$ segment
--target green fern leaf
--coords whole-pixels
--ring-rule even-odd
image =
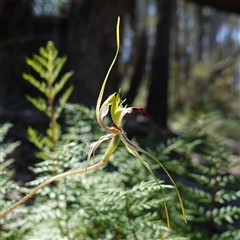
[[[55,84],[54,88],[52,90],[54,96],[58,94],[58,92],[62,89],[65,84],[73,74],[73,71],[71,71],[63,75],[59,82]]]
[[[65,105],[73,90],[74,89],[73,86],[70,86],[63,94],[61,98],[59,100],[59,104],[55,112],[54,116],[57,120],[60,115]]]
[[[32,96],[27,95],[26,97],[29,102],[30,102],[38,109],[42,112],[43,112],[48,116],[50,115],[47,105],[47,104],[46,100],[40,97],[36,98],[30,97]]]

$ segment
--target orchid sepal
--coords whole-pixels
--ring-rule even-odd
[[[99,111],[99,114],[97,116],[97,120],[101,127],[105,129],[107,132],[114,133],[118,132],[115,128],[111,127],[108,126],[104,123],[103,118],[108,114],[110,105],[112,105],[113,102],[115,97],[115,94],[110,95],[107,99],[108,100],[105,100],[101,107]]]
[[[151,154],[147,152],[141,148],[136,146],[123,134],[121,136],[121,140],[124,144],[129,152],[130,153],[140,160],[141,163],[145,166],[156,181],[157,183],[158,181],[158,180],[147,163],[142,159],[138,152],[139,152],[145,155],[153,160],[159,164],[159,165],[164,171],[172,183],[174,187],[178,197],[182,213],[183,217],[185,223],[187,223],[187,220],[184,206],[182,200],[181,196],[176,185],[176,184],[169,173],[160,161],[155,157]],[[162,190],[164,201],[164,205],[167,221],[168,228],[170,229],[170,221],[167,207],[165,194],[163,189],[161,185],[159,184],[161,190]]]
[[[111,64],[108,70],[101,87],[99,95],[97,100],[96,109],[96,116],[99,123],[100,112],[100,108],[104,91],[106,83],[108,79],[108,77],[116,61],[117,57],[119,53],[120,45],[120,35],[119,31],[120,27],[120,17],[118,17],[116,27],[116,42],[117,46],[115,55]]]

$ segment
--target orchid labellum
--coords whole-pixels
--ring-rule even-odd
[[[125,100],[121,100],[120,94],[120,90],[117,92],[111,95],[101,104],[104,91],[107,80],[111,70],[115,62],[119,52],[120,42],[119,32],[120,18],[118,17],[116,29],[116,36],[117,48],[115,56],[109,68],[105,78],[102,85],[98,98],[96,108],[96,116],[97,120],[101,127],[105,129],[108,133],[107,135],[103,136],[96,142],[92,143],[89,151],[88,156],[86,163],[86,168],[67,172],[55,176],[47,180],[34,189],[27,195],[19,201],[13,205],[5,211],[0,214],[1,218],[18,206],[23,203],[33,195],[39,190],[50,183],[61,178],[81,173],[83,173],[82,178],[84,177],[87,172],[96,169],[106,163],[110,157],[116,149],[120,141],[122,141],[126,147],[129,152],[141,161],[141,162],[148,170],[157,182],[159,183],[158,179],[156,178],[148,164],[143,160],[139,154],[140,153],[144,154],[155,161],[160,165],[167,175],[171,181],[177,193],[181,207],[184,220],[186,223],[186,217],[181,197],[176,185],[172,178],[168,172],[159,160],[149,153],[138,147],[133,144],[127,137],[124,133],[122,126],[122,120],[125,115],[128,114],[139,112],[146,116],[146,112],[143,108],[122,106]],[[100,162],[88,167],[88,164],[91,157],[102,142],[107,140],[111,140],[106,151]],[[159,185],[163,193],[164,201],[164,205],[168,227],[170,228],[170,223],[168,211],[165,199],[164,191],[160,184]],[[108,113],[110,108],[110,114],[113,122],[111,126],[106,126],[103,120]]]

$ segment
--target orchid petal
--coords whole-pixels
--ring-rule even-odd
[[[103,106],[102,106],[100,110],[100,116],[101,120],[107,115],[109,110],[109,106],[107,105]]]
[[[124,116],[128,113],[131,113],[132,109],[131,111],[131,108],[123,108],[122,110],[117,112],[115,115],[111,115],[113,121],[120,130],[122,127],[122,120]]]
[[[168,228],[171,229],[170,224],[169,216],[168,211],[166,200],[165,194],[164,190],[156,177],[149,166],[147,162],[144,161],[138,153],[137,151],[137,147],[136,147],[132,144],[130,140],[126,141],[125,135],[121,135],[125,137],[121,138],[121,139],[124,144],[129,152],[130,153],[136,157],[136,158],[140,160],[141,163],[145,166],[156,181],[159,185],[163,195],[164,203],[164,207],[166,215],[167,223]]]
[[[114,63],[115,63],[119,52],[120,44],[120,36],[119,31],[120,27],[120,18],[119,16],[117,20],[116,31],[116,39],[117,47],[115,55],[113,60],[108,70],[102,85],[98,98],[96,108],[96,116],[99,123],[101,125],[99,120],[100,118],[100,107],[104,91],[106,83],[108,79],[110,73],[113,67]]]
[[[117,126],[117,127],[121,128],[121,122],[122,118],[121,116],[124,109],[122,105],[122,103],[125,101],[120,98],[120,93],[121,89],[119,89],[119,90],[115,95],[115,97],[111,107],[111,116],[113,121]]]
[[[115,128],[109,127],[108,126],[104,124],[103,119],[107,114],[109,110],[109,106],[112,105],[113,100],[114,102],[115,94],[110,95],[107,99],[102,105],[99,112],[99,115],[97,115],[97,119],[101,127],[102,127],[107,131],[112,133],[116,133],[118,131]]]
[[[91,144],[90,148],[86,162],[85,170],[81,178],[81,179],[84,178],[84,177],[86,173],[88,168],[88,164],[92,155],[94,155],[94,154],[96,150],[102,142],[103,142],[110,139],[114,136],[113,134],[109,134],[104,136],[103,136],[97,141]]]
[[[135,146],[124,134],[121,134],[121,139],[124,144],[129,152],[139,159],[143,164],[150,172],[153,177],[154,177],[156,181],[158,181],[157,179],[148,165],[141,157],[138,153],[139,152],[143,153],[144,154],[158,163],[164,171],[172,183],[177,193],[179,201],[181,208],[184,221],[187,223],[187,221],[184,207],[181,196],[176,185],[174,181],[169,173],[160,161],[151,154],[147,152],[139,147]],[[168,227],[170,228],[170,225],[168,213],[166,202],[164,196],[164,204],[167,220]],[[164,195],[164,192],[161,186],[160,186],[162,190],[162,191]]]
[[[89,153],[88,154],[88,159],[94,154],[98,146],[103,142],[110,139],[115,135],[111,134],[108,134],[106,135],[101,137],[98,141],[91,144]]]
[[[123,107],[123,103],[125,102],[125,98],[124,100],[121,99],[120,94],[121,89],[119,89],[119,91],[115,94],[115,98],[113,100],[111,108],[111,116],[114,123],[117,127],[119,129],[123,128],[122,127],[122,121],[123,117],[127,114],[133,113],[140,112],[144,115],[146,115],[146,111],[142,108],[132,107]]]
[[[109,106],[112,105],[113,102],[115,97],[115,94],[111,94],[113,95],[110,95],[107,99],[102,105],[100,109],[100,113],[99,115],[101,119],[102,120],[107,114],[109,110]]]
[[[112,136],[111,142],[110,142],[106,152],[104,156],[105,160],[104,162],[107,162],[109,158],[116,149],[118,145],[120,140],[120,136],[119,134],[115,134],[113,138]]]

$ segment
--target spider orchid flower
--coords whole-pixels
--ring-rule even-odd
[[[108,147],[106,152],[101,161],[92,167],[97,165],[99,166],[107,162],[109,158],[116,149],[120,141],[122,141],[129,152],[130,153],[140,160],[143,165],[147,168],[159,185],[162,191],[164,199],[164,205],[166,216],[168,228],[170,229],[170,223],[168,211],[165,199],[164,191],[148,164],[145,162],[139,154],[140,153],[144,154],[155,161],[160,165],[171,181],[177,193],[179,201],[181,206],[183,218],[185,222],[187,222],[184,208],[182,200],[180,194],[174,181],[166,169],[159,160],[149,153],[139,147],[135,146],[127,137],[124,133],[122,126],[123,117],[127,114],[139,112],[146,116],[146,112],[144,108],[132,107],[123,106],[124,100],[121,99],[120,94],[120,90],[117,92],[111,95],[101,104],[104,91],[107,80],[111,70],[115,62],[119,52],[120,41],[119,34],[119,30],[120,18],[118,18],[116,29],[116,36],[117,48],[115,56],[110,66],[102,85],[99,96],[97,101],[96,110],[96,116],[97,120],[101,127],[105,129],[108,133],[107,135],[103,136],[96,142],[92,144],[89,152],[88,157],[87,164],[91,156],[102,142],[107,140],[111,140]],[[108,113],[111,106],[110,114],[113,122],[111,126],[107,126],[103,120]],[[86,166],[85,173],[91,169]]]
[[[181,208],[184,221],[187,222],[183,204],[180,194],[174,181],[166,169],[159,160],[149,153],[137,146],[132,143],[127,137],[124,133],[122,126],[123,117],[128,114],[139,112],[146,116],[146,112],[143,108],[122,106],[125,101],[121,99],[120,94],[120,90],[117,92],[111,95],[101,104],[104,91],[107,80],[109,75],[118,55],[119,51],[120,41],[119,32],[120,18],[118,17],[116,29],[116,35],[117,49],[113,60],[109,68],[105,78],[102,85],[98,98],[96,108],[96,117],[98,122],[102,128],[106,130],[107,134],[103,136],[97,141],[91,144],[87,159],[85,168],[66,172],[62,173],[50,178],[39,185],[34,189],[30,193],[1,213],[0,214],[0,218],[4,216],[23,203],[32,196],[38,191],[45,186],[54,181],[61,179],[61,178],[77,174],[82,173],[81,180],[87,172],[94,170],[106,163],[112,154],[116,149],[121,140],[129,152],[137,158],[145,166],[156,181],[158,183],[163,194],[164,201],[164,205],[166,216],[168,228],[170,229],[170,223],[168,211],[164,191],[159,181],[155,176],[148,164],[143,160],[139,153],[144,154],[159,164],[171,181],[177,193]],[[93,165],[88,167],[89,162],[91,157],[102,142],[107,141],[105,140],[110,140],[108,147],[101,161]],[[108,113],[111,106],[110,113],[113,122],[111,126],[107,126],[103,120]]]

